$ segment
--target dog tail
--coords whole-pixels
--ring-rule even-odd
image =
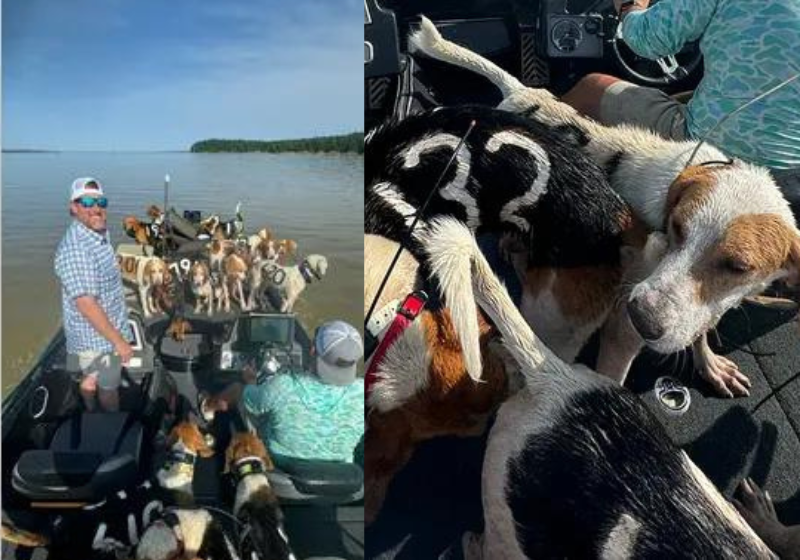
[[[476,305],[472,287],[472,275],[471,264],[474,257],[474,238],[469,229],[456,219],[437,219],[432,222],[432,226],[421,236],[424,240],[423,245],[428,253],[432,274],[438,280],[451,315],[454,329],[461,344],[465,367],[469,376],[476,381],[480,381],[482,369],[479,340],[480,334]]]
[[[475,303],[487,313],[502,336],[506,347],[519,364],[523,373],[527,375],[536,374],[545,363],[556,368],[569,369],[569,366],[549,350],[533,332],[486,260],[470,230],[461,222],[452,218],[440,218],[430,224],[431,239],[440,239],[449,243],[450,250],[456,252],[459,257],[466,262],[471,277],[464,281],[461,277],[458,286],[463,292],[468,292],[473,300],[472,316],[475,316],[474,307]],[[472,290],[463,288],[472,285]]]
[[[412,52],[419,51],[432,58],[460,67],[468,69],[485,77],[501,90],[504,99],[514,92],[525,88],[521,82],[500,67],[469,50],[443,38],[432,22],[422,15],[420,29],[409,36],[409,47]]]

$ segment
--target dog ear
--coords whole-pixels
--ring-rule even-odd
[[[704,199],[716,183],[715,168],[706,166],[690,166],[680,173],[670,186],[668,192],[666,206],[664,210],[664,229],[667,229],[669,219],[678,207],[686,207],[688,212]]]

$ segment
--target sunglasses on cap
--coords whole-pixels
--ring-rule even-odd
[[[93,208],[96,204],[99,208],[103,209],[107,208],[108,204],[108,199],[105,197],[98,197],[82,196],[74,201],[84,208]]]

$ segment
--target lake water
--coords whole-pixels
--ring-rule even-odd
[[[61,319],[60,289],[53,271],[53,255],[70,221],[67,205],[69,186],[76,176],[94,176],[103,182],[110,201],[108,221],[114,242],[134,242],[123,233],[121,223],[124,215],[134,214],[146,220],[146,208],[153,203],[164,206],[163,175],[171,175],[170,206],[220,214],[225,220],[233,217],[237,201],[241,201],[247,234],[267,225],[278,237],[297,240],[300,254],[323,254],[330,260],[327,278],[308,287],[295,308],[306,326],[312,330],[326,319],[341,318],[358,327],[363,319],[363,156],[352,155],[139,153],[52,153],[2,154],[2,387],[7,390],[25,374],[58,327]]]

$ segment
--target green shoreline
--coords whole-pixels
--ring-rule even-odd
[[[193,153],[251,152],[275,153],[290,152],[334,152],[363,154],[364,146],[364,137],[363,132],[355,132],[350,134],[287,140],[270,141],[254,140],[207,139],[194,143],[189,150]]]

